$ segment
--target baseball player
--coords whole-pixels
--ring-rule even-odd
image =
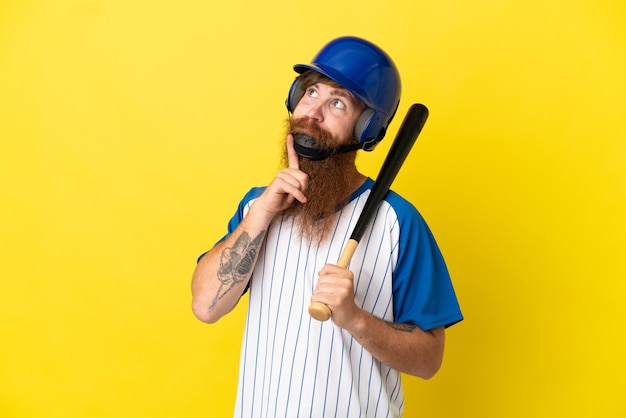
[[[414,206],[398,194],[390,190],[379,206],[347,268],[335,266],[375,181],[358,171],[354,161],[358,150],[371,151],[383,139],[399,105],[401,86],[398,70],[389,56],[377,46],[359,37],[341,37],[326,44],[310,62],[293,66],[298,75],[291,85],[286,102],[290,115],[284,147],[284,166],[269,185],[251,188],[242,199],[227,228],[227,233],[208,251],[200,256],[192,281],[193,312],[202,322],[213,323],[232,310],[243,294],[248,293],[247,317],[242,343],[235,417],[401,417],[404,405],[401,372],[429,379],[439,370],[443,358],[445,329],[463,319],[444,259],[427,224]],[[311,302],[322,302],[330,308],[333,320],[321,322],[311,318],[306,309]]]

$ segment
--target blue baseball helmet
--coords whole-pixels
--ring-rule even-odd
[[[381,139],[385,136],[387,128],[394,116],[399,104],[401,89],[401,83],[399,73],[391,58],[379,47],[361,38],[348,36],[335,39],[324,46],[313,59],[310,64],[294,64],[294,69],[297,73],[301,74],[307,70],[314,70],[335,81],[365,104],[366,108],[355,126],[355,135],[364,150],[372,150]],[[292,84],[286,102],[287,109],[292,113],[304,93],[297,77]]]

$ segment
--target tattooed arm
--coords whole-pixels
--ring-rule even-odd
[[[381,362],[399,371],[426,379],[433,377],[439,369],[442,363],[445,337],[444,326],[425,331],[412,324],[402,324],[387,322],[375,317],[368,312],[362,311],[357,316],[358,320],[350,325],[349,331],[362,346]]]
[[[243,221],[227,238],[204,255],[197,264],[192,280],[192,309],[197,318],[204,322],[213,323],[233,309],[239,300],[249,281],[257,259],[258,250],[262,243],[267,229],[275,215],[289,207],[296,200],[302,203],[306,202],[305,192],[308,182],[308,176],[299,169],[298,157],[294,149],[292,136],[288,134],[287,143],[288,167],[280,171],[258,199],[253,203]]]
[[[224,241],[205,254],[197,264],[192,281],[192,309],[197,318],[204,322],[211,323],[215,322],[234,308],[242,295],[250,279],[257,256],[259,248],[263,241],[265,230],[258,230],[244,220],[238,229]],[[257,234],[251,237],[250,233]]]

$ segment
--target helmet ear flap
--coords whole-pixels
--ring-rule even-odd
[[[370,151],[374,149],[377,144],[385,135],[385,128],[380,126],[379,115],[374,109],[366,108],[362,113],[355,124],[354,133],[355,137],[362,145],[362,149],[366,151]],[[378,132],[374,131],[379,128]]]
[[[361,144],[364,140],[363,136],[368,127],[375,112],[375,111],[367,107],[361,114],[358,119],[355,125],[354,130],[354,136]]]
[[[295,79],[290,88],[286,102],[286,106],[289,112],[292,113],[302,97],[304,92],[301,86],[302,82],[299,76],[298,78]]]

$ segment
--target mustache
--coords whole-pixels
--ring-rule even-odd
[[[289,127],[290,133],[294,135],[299,133],[311,137],[320,144],[327,147],[332,147],[337,141],[333,134],[321,127],[318,123],[311,119],[305,118],[291,118],[289,121]]]

